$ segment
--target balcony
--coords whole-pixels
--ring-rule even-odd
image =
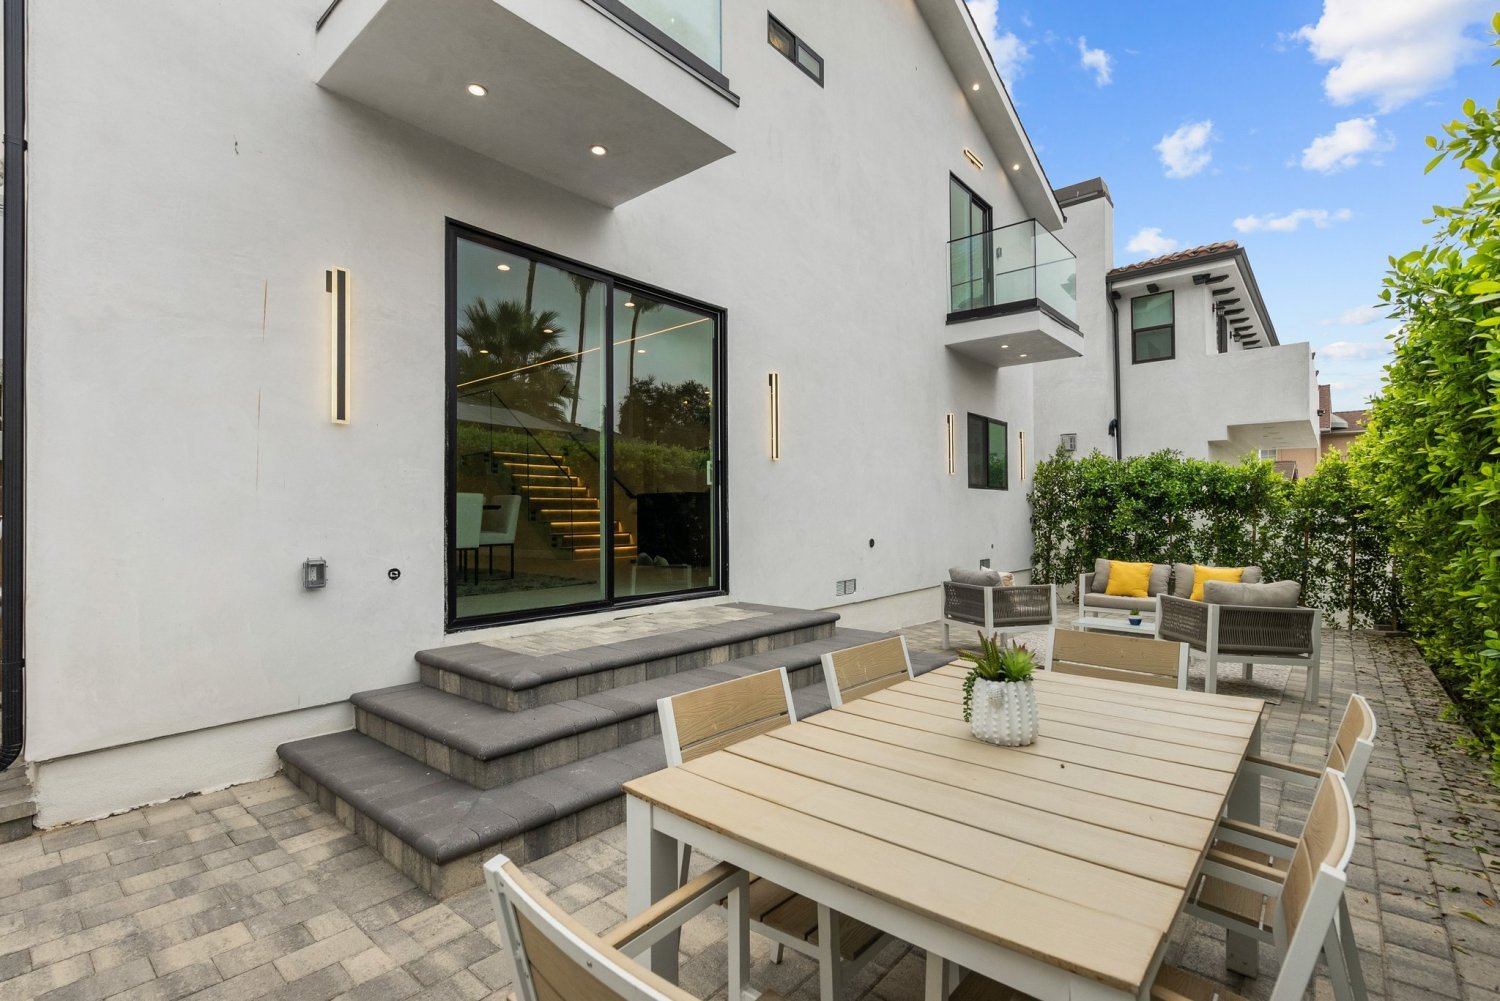
[[[314,78],[321,87],[601,205],[613,207],[670,182],[734,152],[730,144],[737,101],[720,70],[720,0],[341,0],[324,15],[315,40]]]
[[[950,281],[947,346],[955,352],[996,367],[1004,367],[1083,355],[1083,337],[1077,325],[1077,287],[1076,258],[1060,241],[1034,219],[950,241],[948,246]]]

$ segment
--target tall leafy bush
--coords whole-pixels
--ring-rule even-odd
[[[1427,140],[1439,152],[1426,169],[1454,160],[1467,176],[1466,197],[1461,205],[1435,208],[1436,234],[1427,246],[1391,260],[1382,296],[1402,323],[1382,391],[1373,404],[1372,424],[1354,455],[1356,476],[1373,498],[1399,558],[1413,632],[1425,656],[1445,685],[1500,776],[1500,203],[1500,101],[1492,110],[1466,100],[1462,116],[1442,127],[1446,137]],[[1500,35],[1500,14],[1493,25]]]

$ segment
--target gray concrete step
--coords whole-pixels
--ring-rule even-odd
[[[356,709],[356,729],[444,773],[482,789],[493,788],[660,733],[655,709],[658,699],[760,671],[787,666],[795,687],[822,687],[821,654],[878,639],[889,634],[840,628],[833,636],[742,657],[726,663],[684,671],[514,713],[418,684],[360,693],[351,697]]]
[[[629,638],[540,654],[516,648],[522,644],[510,641],[476,642],[417,652],[423,684],[469,700],[516,712],[791,646],[832,636],[838,617],[836,613],[737,603],[717,607],[742,617],[712,624],[633,636]]]
[[[33,819],[36,809],[32,787],[25,762],[17,761],[0,774],[0,844],[21,839],[30,835],[33,830]]]

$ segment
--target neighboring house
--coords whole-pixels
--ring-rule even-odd
[[[280,742],[349,727],[351,693],[415,680],[415,651],[534,630],[535,620],[714,597],[845,611],[846,624],[917,622],[937,615],[937,584],[953,564],[1025,567],[1031,550],[1022,453],[1035,428],[1035,364],[1107,337],[1100,311],[1074,315],[1073,288],[1098,289],[1102,274],[1075,277],[1058,201],[962,0],[818,0],[775,9],[716,0],[309,0],[231,5],[165,0],[144,19],[126,5],[81,1],[28,5],[27,305],[26,607],[4,631],[25,629],[27,758],[36,768],[39,823],[54,824],[270,773]]]
[[[1336,411],[1332,409],[1331,384],[1318,384],[1319,439],[1317,448],[1281,449],[1275,454],[1278,470],[1282,471],[1285,464],[1291,463],[1292,473],[1289,478],[1296,479],[1310,474],[1324,454],[1336,449],[1341,455],[1347,455],[1349,447],[1365,430],[1370,414],[1370,410]]]
[[[1087,342],[1082,361],[1043,366],[1036,376],[1038,445],[1046,455],[1062,444],[1083,455],[1095,450],[1123,458],[1171,448],[1193,457],[1235,461],[1267,449],[1317,445],[1315,371],[1307,343],[1281,344],[1245,250],[1233,241],[1192,248],[1121,267],[1113,267],[1113,202],[1105,182],[1098,178],[1056,191],[1068,221],[1059,237],[1078,255],[1078,322]]]

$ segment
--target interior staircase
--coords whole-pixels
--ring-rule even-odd
[[[353,695],[356,729],[284,744],[278,749],[287,775],[422,887],[441,898],[479,884],[482,862],[499,851],[524,864],[624,821],[623,782],[666,766],[656,711],[656,699],[757,672],[787,666],[799,717],[827,709],[820,654],[887,635],[836,627],[836,613],[733,603],[648,613],[599,625],[566,627],[546,633],[451,646],[417,652],[420,682]],[[930,670],[951,659],[945,654],[912,654],[917,670]]]
[[[511,477],[518,492],[525,500],[535,519],[544,526],[553,547],[577,559],[597,559],[601,547],[600,502],[592,487],[575,474],[565,458],[542,452],[527,453],[496,450],[494,454]],[[614,522],[614,550],[616,559],[634,559],[638,552],[636,541],[620,522]]]

